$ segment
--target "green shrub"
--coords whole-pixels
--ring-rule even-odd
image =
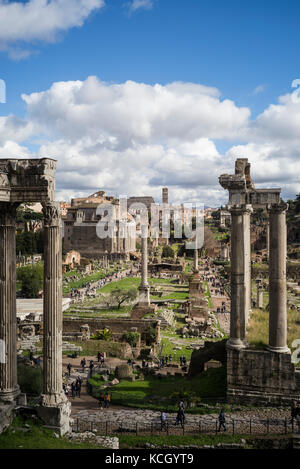
[[[18,381],[19,387],[20,385],[21,392],[34,395],[38,395],[42,393],[43,387],[43,376],[41,367],[37,367],[27,366],[20,363],[17,368]]]
[[[124,342],[125,341],[132,347],[136,347],[138,342],[138,339],[140,335],[140,333],[136,332],[128,332],[123,335]]]
[[[112,332],[107,328],[102,329],[104,330],[97,330],[95,335],[92,336],[92,339],[98,340],[102,340],[107,341],[111,339],[112,337]]]

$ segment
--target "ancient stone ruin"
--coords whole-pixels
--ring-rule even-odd
[[[4,159],[0,161],[0,414],[1,420],[9,421],[20,394],[17,378],[17,349],[16,345],[17,335],[16,300],[16,241],[15,237],[16,225],[16,210],[19,204],[27,202],[42,202],[44,217],[44,273],[43,322],[43,391],[37,411],[46,425],[56,429],[62,434],[69,431],[70,404],[67,400],[62,387],[62,273],[61,232],[61,221],[59,205],[54,202],[56,161],[51,159]]]
[[[299,372],[295,372],[287,342],[286,254],[287,248],[286,215],[287,205],[281,202],[280,195],[281,189],[277,188],[269,189],[256,189],[250,176],[250,164],[247,159],[237,159],[235,166],[235,175],[222,174],[219,179],[221,186],[229,191],[229,202],[227,208],[231,215],[232,220],[231,229],[231,310],[230,337],[227,343],[227,391],[228,401],[237,402],[273,403],[278,404],[291,401],[300,398]],[[250,236],[250,218],[253,208],[266,208],[269,214],[269,342],[267,350],[250,350],[246,341],[246,327],[249,317],[251,305],[251,259]],[[260,291],[257,300],[259,308],[263,305]]]

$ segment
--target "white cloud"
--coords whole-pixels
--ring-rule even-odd
[[[300,105],[289,95],[279,98],[279,102],[270,106],[254,121],[250,121],[250,109],[238,107],[231,99],[222,100],[218,89],[191,83],[178,83],[149,85],[130,81],[120,84],[110,84],[100,81],[95,77],[90,77],[86,80],[55,83],[46,91],[23,96],[27,109],[27,117],[23,120],[14,116],[0,117],[0,155],[26,157],[30,152],[20,145],[27,141],[39,144],[38,157],[50,157],[58,160],[57,179],[58,198],[87,194],[103,188],[108,194],[151,195],[161,200],[161,186],[170,186],[170,199],[175,203],[190,202],[203,203],[214,206],[226,202],[228,194],[219,186],[218,176],[223,173],[233,173],[236,157],[247,157],[251,163],[253,178],[258,187],[282,187],[284,197],[293,197],[300,189],[300,133],[298,127],[300,120]],[[231,148],[223,155],[218,149],[218,140],[230,142]]]
[[[104,6],[104,0],[31,0],[23,2],[0,0],[0,50],[7,50],[13,58],[23,58],[30,54],[30,50],[23,49],[19,44],[40,42],[53,42],[57,40],[59,34],[73,27],[80,27],[92,12]]]
[[[134,12],[140,9],[144,9],[149,10],[153,8],[153,0],[134,0],[130,2],[125,3],[128,8],[130,12]]]
[[[50,129],[58,135],[62,135],[72,140],[88,135],[97,139],[101,136],[102,140],[120,148],[131,146],[132,142],[141,143],[153,141],[167,142],[171,140],[178,142],[195,140],[201,138],[209,138],[230,139],[239,137],[247,126],[250,113],[249,108],[238,108],[233,101],[227,100],[221,101],[218,90],[200,85],[176,82],[164,86],[157,84],[153,86],[129,81],[122,84],[108,84],[100,81],[95,77],[89,77],[86,81],[66,82],[54,83],[48,91],[22,96],[27,105],[30,120],[46,130]]]

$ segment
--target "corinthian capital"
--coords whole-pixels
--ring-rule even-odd
[[[15,227],[16,221],[16,211],[19,204],[17,203],[4,202],[0,202],[0,226],[11,226]]]
[[[50,202],[52,203],[43,204],[44,224],[44,226],[48,227],[55,226],[60,226],[61,221],[60,212],[60,204],[57,202]]]

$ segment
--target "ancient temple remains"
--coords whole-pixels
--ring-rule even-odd
[[[17,380],[17,351],[16,342],[17,338],[16,301],[16,241],[15,237],[16,225],[16,210],[21,203],[30,202],[39,202],[43,204],[44,222],[44,279],[43,318],[43,392],[37,412],[46,425],[58,430],[62,435],[70,430],[69,418],[71,405],[63,392],[62,384],[62,271],[61,222],[59,204],[54,201],[56,160],[44,158],[42,159],[0,159],[0,342],[1,346],[0,361],[0,416],[5,418],[6,423],[11,420],[13,410],[18,401],[20,392]]]
[[[277,188],[269,189],[256,189],[250,175],[250,164],[247,159],[236,159],[235,175],[221,175],[219,179],[221,186],[229,191],[229,202],[227,207],[231,214],[232,219],[231,238],[231,312],[230,337],[227,343],[227,393],[229,401],[236,402],[274,403],[278,404],[291,401],[300,398],[299,373],[295,371],[287,344],[286,271],[286,251],[287,247],[286,220],[287,205],[281,202],[280,195],[281,189]],[[250,350],[246,341],[246,327],[250,312],[251,302],[251,275],[250,218],[253,208],[266,208],[269,214],[270,239],[269,246],[269,344],[266,350]],[[260,284],[258,287],[257,307],[262,307],[262,296]]]

